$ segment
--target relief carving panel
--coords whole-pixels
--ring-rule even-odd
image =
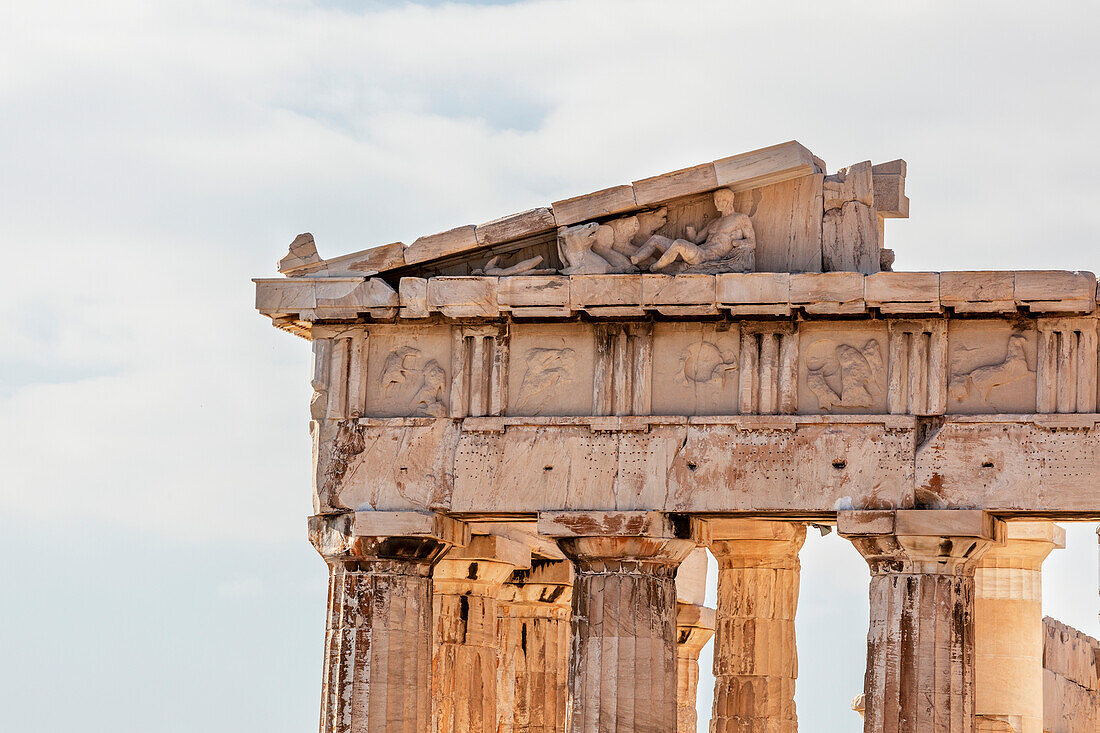
[[[403,326],[399,327],[373,326],[370,330],[366,378],[366,395],[364,415],[374,417],[445,417],[448,413],[449,370],[451,362],[451,328],[444,326]]]
[[[954,321],[949,324],[948,391],[947,413],[963,414],[1000,413],[1030,413],[1036,410],[1036,333],[1033,323],[986,320],[976,321]]]
[[[514,324],[512,328],[508,382],[507,414],[525,416],[592,415],[593,405],[594,341],[591,327],[580,324]]]
[[[738,412],[739,359],[740,347],[739,328],[737,324],[659,323],[654,326],[653,365],[653,383],[658,386],[653,390],[652,409],[654,415],[732,415]]]
[[[559,228],[558,255],[565,266],[560,270],[562,275],[627,273],[645,271],[667,274],[688,273],[753,272],[756,268],[756,237],[751,217],[737,210],[735,193],[726,187],[701,197],[694,196],[655,210],[613,220],[605,223],[590,222]]]
[[[886,360],[887,330],[885,325],[877,324],[808,323],[802,324],[800,340],[802,347],[799,369],[799,412],[803,414],[881,414],[887,412],[887,369]]]

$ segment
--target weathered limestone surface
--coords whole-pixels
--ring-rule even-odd
[[[573,574],[568,561],[534,561],[530,569],[516,570],[503,588],[500,605],[500,627],[499,632],[501,661],[499,670],[498,697],[499,730],[503,733],[559,733],[566,729],[569,697],[568,665],[571,640],[570,626]]]
[[[716,652],[714,658],[715,691],[711,733],[759,732],[794,733],[797,729],[794,693],[798,667],[794,625],[799,591],[799,551],[805,539],[805,525],[765,520],[721,518],[696,521],[694,530],[697,540],[705,542],[718,561],[718,599],[716,619]]]
[[[1097,677],[1100,666],[1100,642],[1068,626],[1050,618],[1043,618],[1043,667],[1044,731],[1051,733],[1089,733],[1100,729],[1100,682]]]
[[[320,733],[350,732],[361,733],[422,733],[431,727],[432,627],[432,568],[452,544],[464,544],[469,534],[458,521],[439,516],[381,513],[377,516],[355,515],[318,516],[310,519],[310,539],[330,567]]]
[[[840,513],[838,527],[842,536],[849,538],[871,567],[870,618],[865,685],[865,732],[874,733],[893,731],[900,733],[972,733],[975,729],[974,670],[974,571],[983,554],[995,543],[1003,540],[1003,524],[981,511],[910,511]]]
[[[699,658],[701,651],[714,635],[715,627],[715,611],[704,606],[677,602],[676,628],[677,638],[676,645],[677,663],[676,676],[677,692],[676,696],[677,702],[676,729],[677,733],[698,733],[697,697],[699,677]]]
[[[497,689],[499,660],[498,603],[501,587],[517,568],[530,568],[530,549],[523,544],[493,535],[475,535],[467,546],[451,550],[437,565],[434,574],[435,649],[431,680],[436,733],[494,733],[498,730]]]
[[[975,710],[980,720],[1006,722],[1015,733],[1043,733],[1043,638],[1041,564],[1050,552],[1065,545],[1065,531],[1050,522],[1011,522],[1006,524],[1006,542],[989,549],[979,562],[975,572]]]
[[[665,515],[654,513],[588,513],[540,514],[539,533],[556,537],[562,550],[574,564],[573,639],[570,676],[573,705],[570,730],[574,733],[599,733],[637,731],[675,731],[677,711],[676,658],[676,568],[695,546]]]
[[[698,724],[697,701],[699,674],[699,657],[703,648],[715,633],[715,611],[703,605],[705,598],[708,560],[706,548],[699,547],[692,551],[677,569],[676,582],[677,613],[676,620],[677,682],[677,733],[695,733]]]
[[[884,246],[885,219],[908,217],[905,160],[857,163],[830,174],[823,161],[794,141],[606,188],[496,219],[324,259],[310,234],[296,236],[274,279],[256,279],[256,308],[278,327],[312,342],[313,539],[331,567],[322,731],[466,731],[662,731],[693,727],[699,648],[709,634],[698,551],[678,567],[694,546],[708,543],[720,562],[714,731],[793,731],[798,553],[806,523],[839,523],[873,567],[866,729],[870,731],[1038,731],[1037,642],[1038,554],[1055,540],[1021,535],[995,549],[1003,519],[1019,534],[1035,521],[1100,519],[1100,288],[1093,273],[1071,271],[891,272],[895,254]],[[1058,695],[1062,731],[1086,719],[1087,675],[1048,666],[1046,696]],[[574,566],[576,582],[553,576]]]

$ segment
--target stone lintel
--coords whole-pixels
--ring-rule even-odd
[[[402,277],[397,291],[380,277],[302,277],[256,280],[256,309],[286,330],[299,330],[317,322],[353,320],[365,316],[374,321],[414,321],[435,318],[570,318],[579,313],[605,317],[657,314],[685,319],[727,313],[733,316],[788,316],[800,309],[810,315],[859,317],[878,314],[899,318],[951,314],[1001,316],[1015,315],[1022,309],[1035,316],[1095,313],[1097,282],[1092,273],[1064,271],[1006,271],[1002,272],[884,272],[866,275],[855,272],[798,273],[745,273],[658,275],[647,273],[623,274],[471,276]]]
[[[859,537],[892,535],[914,537],[964,537],[1003,541],[1003,523],[988,512],[981,510],[958,509],[954,510],[888,510],[846,511],[838,513],[838,533],[845,537]]]
[[[670,515],[663,512],[649,511],[563,511],[559,512],[540,512],[538,520],[539,534],[556,538],[599,537],[647,537],[663,539],[683,539],[687,537],[683,523],[674,523]]]
[[[700,544],[709,545],[714,541],[737,540],[770,540],[792,542],[805,537],[805,524],[790,521],[724,516],[691,517],[691,537]]]

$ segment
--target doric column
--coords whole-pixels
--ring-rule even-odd
[[[716,642],[714,657],[715,690],[711,726],[712,733],[757,732],[792,733],[798,729],[794,695],[797,672],[797,654],[794,625],[799,591],[800,564],[798,554],[804,542],[806,530],[804,524],[756,519],[717,518],[693,520],[693,533],[698,541],[707,544],[718,563]]]
[[[498,688],[499,732],[504,733],[560,733],[566,729],[568,694],[568,665],[570,641],[570,621],[573,579],[571,564],[567,561],[535,560],[529,570],[516,570],[501,592],[499,636],[501,654]]]
[[[677,733],[697,733],[698,728],[697,711],[697,696],[699,676],[699,658],[701,650],[713,636],[715,631],[715,610],[701,605],[678,603],[676,620],[677,684]]]
[[[870,618],[865,685],[865,732],[870,733],[974,733],[974,571],[983,554],[1003,536],[1003,524],[981,510],[902,510],[841,512],[838,517],[839,533],[851,541],[870,565]]]
[[[1053,549],[1065,547],[1065,531],[1051,522],[1008,522],[1006,526],[1006,543],[992,547],[980,560],[975,572],[975,711],[983,720],[1006,722],[1015,733],[1043,733],[1043,617],[1041,599],[1041,563]]]
[[[320,725],[320,733],[423,733],[431,724],[430,676],[432,657],[432,567],[451,546],[468,543],[470,534],[464,524],[440,515],[405,512],[360,512],[310,517],[309,538],[330,567],[330,575]]]
[[[698,547],[690,553],[678,568],[676,578],[677,610],[677,733],[697,733],[697,698],[699,674],[699,658],[701,650],[714,635],[715,616],[714,610],[703,606],[705,598],[708,561],[706,548]]]
[[[676,729],[676,568],[695,546],[687,537],[686,527],[676,527],[667,515],[654,512],[565,512],[541,514],[539,518],[539,534],[556,538],[564,554],[575,564],[572,628],[571,685],[572,698],[571,733],[673,733]]]
[[[492,535],[474,535],[467,546],[453,549],[438,563],[433,574],[436,623],[434,660],[432,666],[431,685],[436,733],[496,733],[498,722],[497,710],[498,626],[498,597],[502,585],[516,568],[530,567],[530,551],[527,545]]]

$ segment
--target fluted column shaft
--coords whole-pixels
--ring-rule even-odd
[[[715,688],[711,727],[712,733],[793,733],[798,729],[794,697],[797,674],[797,654],[795,627],[800,578],[799,552],[806,538],[804,524],[753,519],[718,518],[696,521],[696,534],[707,543],[718,564],[718,593],[714,663]]]
[[[569,685],[568,674],[572,588],[572,570],[569,561],[543,562],[534,563],[530,571],[517,570],[502,590],[499,631],[501,660],[499,669],[498,700],[499,732],[504,733],[561,733],[566,728]]]
[[[1050,522],[1011,522],[1006,524],[1006,543],[992,548],[981,559],[975,571],[975,711],[983,720],[1006,722],[1015,733],[1043,733],[1043,618],[1041,598],[1041,564],[1052,550],[1064,546],[1065,531]]]
[[[643,512],[590,512],[539,515],[539,534],[556,537],[561,550],[575,565],[572,626],[571,691],[573,696],[570,733],[673,733],[676,729],[676,600],[675,575],[677,566],[696,545],[689,540],[681,538],[666,515]]]
[[[841,534],[851,540],[870,565],[870,618],[865,685],[865,733],[974,733],[974,570],[982,556],[1003,533],[1003,526],[982,511],[903,510],[895,512],[846,512],[838,517]]]
[[[329,564],[330,572],[320,724],[320,733],[423,733],[431,723],[431,700],[429,690],[432,642],[432,590],[431,569],[451,544],[464,541],[461,524],[443,517],[411,514],[376,516],[366,513],[313,517],[310,521],[310,539]],[[405,533],[387,537],[383,532]]]
[[[715,610],[698,605],[679,602],[677,610],[677,733],[697,733],[698,728],[697,709],[697,699],[699,676],[699,657],[702,649],[713,636],[715,629]]]
[[[517,567],[530,567],[530,550],[518,543],[494,536],[474,536],[467,547],[454,549],[436,565],[434,575],[435,647],[431,681],[436,733],[496,733],[498,724],[497,705],[497,672],[499,661],[498,632],[498,596],[503,584]]]

